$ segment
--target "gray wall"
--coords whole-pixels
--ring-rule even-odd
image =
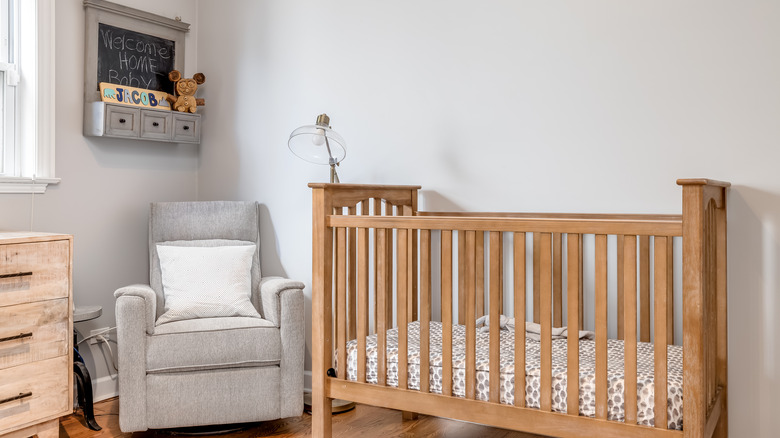
[[[35,196],[33,230],[74,234],[73,284],[75,305],[103,305],[103,316],[96,320],[78,324],[76,329],[88,335],[91,329],[115,326],[113,290],[121,286],[134,283],[148,283],[147,226],[148,204],[153,201],[192,200],[197,199],[198,146],[88,138],[82,136],[82,106],[84,67],[84,12],[81,0],[57,0],[56,5],[56,173],[62,180],[60,184],[50,186],[45,194]],[[190,0],[160,2],[149,0],[130,0],[116,2],[173,18],[178,15],[186,22],[193,23],[191,34],[187,39],[187,72],[193,72],[197,58],[196,34],[197,28],[196,3]],[[0,194],[0,230],[29,230],[32,199],[30,195]],[[110,376],[111,365],[108,350],[84,346],[81,350],[93,378],[98,399],[116,394],[116,380]],[[117,344],[111,344],[115,354]]]
[[[614,1],[426,1],[371,2],[348,0],[325,1],[199,1],[199,64],[209,78],[199,179],[199,198],[256,199],[265,205],[263,274],[285,274],[311,284],[311,215],[308,182],[327,180],[327,169],[294,158],[285,145],[290,131],[327,111],[333,126],[347,141],[348,155],[339,172],[344,182],[422,184],[422,209],[474,210],[680,213],[682,199],[676,178],[701,176],[732,181],[729,214],[730,429],[733,436],[771,437],[780,429],[776,408],[780,403],[780,234],[780,175],[780,132],[776,127],[780,114],[780,2],[713,0],[636,2]]]

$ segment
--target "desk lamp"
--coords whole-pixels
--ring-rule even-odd
[[[315,125],[308,125],[297,128],[292,132],[288,141],[288,146],[292,153],[304,160],[312,163],[330,166],[330,183],[340,183],[335,167],[346,157],[345,140],[329,126],[329,117],[325,114],[321,114],[317,117]]]

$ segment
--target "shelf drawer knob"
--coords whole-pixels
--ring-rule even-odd
[[[159,125],[159,123],[158,122],[154,122],[151,124],[155,127],[158,127]]]
[[[183,128],[185,131],[190,129],[190,126],[189,125],[185,125],[184,127],[183,125]]]
[[[126,119],[122,118],[120,118],[119,121],[119,123],[123,123],[122,124],[126,123]]]

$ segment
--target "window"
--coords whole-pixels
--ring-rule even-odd
[[[54,89],[54,0],[0,0],[0,193],[44,193],[47,184],[59,182],[54,176],[54,116],[55,112]]]

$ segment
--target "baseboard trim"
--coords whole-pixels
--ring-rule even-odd
[[[311,392],[312,382],[312,372],[308,370],[304,370],[304,391],[307,392]]]
[[[104,376],[97,379],[93,379],[93,400],[96,402],[104,400],[118,396],[118,385],[117,374],[113,374],[108,376]]]

